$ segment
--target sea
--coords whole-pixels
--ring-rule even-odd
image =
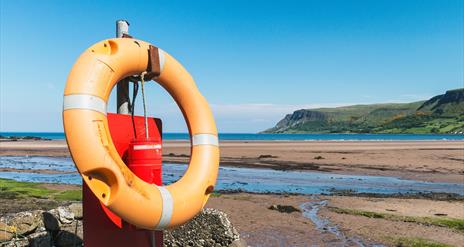
[[[464,134],[269,134],[247,133],[219,133],[219,140],[233,140],[256,141],[271,141],[275,140],[282,141],[327,141],[331,140],[338,141],[395,141],[430,140],[464,140]],[[65,139],[65,136],[63,132],[0,132],[0,136],[8,136],[23,137],[28,136],[44,138],[55,140]],[[163,140],[189,140],[189,134],[187,133],[163,133]]]

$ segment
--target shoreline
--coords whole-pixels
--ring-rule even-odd
[[[211,197],[219,197],[223,195],[248,194],[251,195],[264,195],[286,197],[294,196],[303,197],[321,196],[322,197],[357,197],[362,198],[405,199],[420,199],[438,201],[449,201],[464,202],[464,195],[454,194],[455,193],[435,192],[421,192],[399,193],[392,193],[388,194],[378,193],[370,193],[339,190],[331,191],[331,193],[313,194],[307,194],[295,192],[252,192],[239,189],[237,190],[232,190],[216,190],[213,192]],[[78,184],[55,183],[51,182],[22,182],[12,179],[0,178],[0,180],[6,180],[20,183],[33,184],[46,189],[69,190],[82,190],[82,185]]]
[[[424,141],[322,141],[246,141],[221,141],[221,166],[247,168],[263,168],[286,171],[310,171],[354,175],[389,176],[431,182],[464,183],[464,141]],[[65,140],[30,141],[20,140],[22,141],[0,142],[0,156],[31,156],[70,157]],[[163,143],[163,162],[184,164],[189,162],[190,156],[190,143],[186,141],[174,141],[168,140]]]
[[[257,192],[240,189],[218,189],[214,191],[214,194],[221,194],[225,195],[232,194],[238,194],[242,193],[258,195],[292,196],[343,196],[352,197],[375,198],[386,198],[409,199],[424,199],[442,201],[460,201],[464,202],[464,194],[460,194],[451,192],[396,192],[392,193],[370,192],[360,192],[353,190],[338,189],[332,188],[325,192],[317,193],[291,192],[283,192],[265,191]],[[52,187],[67,187],[80,189],[82,186],[81,184],[71,183],[49,182],[45,182],[27,181],[23,182],[12,178],[0,178],[0,180],[7,180],[16,181],[22,183],[32,183],[41,186]],[[16,169],[4,168],[6,169],[0,169],[0,172],[9,172],[45,174],[61,175],[66,174],[79,174],[76,172],[58,172],[43,170],[38,170]]]

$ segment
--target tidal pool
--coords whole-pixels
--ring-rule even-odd
[[[277,193],[322,194],[330,194],[334,191],[344,191],[387,194],[400,193],[452,193],[464,195],[464,184],[450,183],[436,183],[402,179],[394,177],[378,176],[366,176],[346,175],[331,173],[300,171],[283,171],[267,169],[227,167],[220,167],[216,190],[240,190],[249,192],[264,193],[268,192]],[[16,156],[2,156],[0,160],[0,168],[22,169],[23,171],[0,172],[0,178],[7,178],[22,181],[56,183],[81,184],[82,180],[77,172],[71,159],[63,157],[38,157]],[[163,164],[163,180],[166,185],[178,180],[184,173],[187,168],[186,164]],[[45,169],[58,171],[63,173],[52,174],[34,173],[33,170],[42,170]],[[24,172],[24,168],[31,171]]]

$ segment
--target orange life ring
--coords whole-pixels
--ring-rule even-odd
[[[180,63],[167,53],[143,41],[130,38],[115,38],[99,42],[89,48],[80,56],[70,72],[64,92],[63,113],[63,120],[66,138],[71,155],[78,170],[85,182],[100,201],[112,211],[126,221],[141,228],[150,229],[163,229],[178,226],[192,218],[202,209],[214,187],[218,173],[219,157],[219,149],[217,131],[213,117],[207,102],[198,90],[193,79]],[[140,74],[150,68],[154,58],[159,66],[159,75],[154,79],[170,93],[180,108],[187,123],[191,139],[191,159],[187,170],[182,178],[175,183],[165,186],[156,186],[145,182],[133,174],[127,167],[118,154],[110,136],[106,114],[107,103],[111,90],[118,81],[128,76]],[[156,54],[157,58],[149,55]]]

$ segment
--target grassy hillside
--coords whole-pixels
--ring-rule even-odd
[[[445,94],[436,96],[426,101],[398,104],[386,104],[356,105],[343,107],[331,108],[305,109],[296,111],[287,115],[272,128],[265,131],[263,133],[464,133],[464,89],[449,90]]]

